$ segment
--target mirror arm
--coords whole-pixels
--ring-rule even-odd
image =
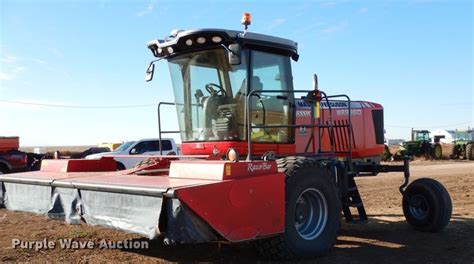
[[[159,59],[152,60],[149,65],[150,65],[163,59],[161,58],[157,58]]]
[[[163,58],[159,58],[154,60],[153,60],[150,62],[146,72],[145,80],[148,82],[152,80],[153,79],[154,69],[155,66],[154,63],[159,61]]]
[[[235,56],[238,55],[236,53],[231,50],[226,46],[224,44],[220,44],[220,46],[221,46],[228,52]]]

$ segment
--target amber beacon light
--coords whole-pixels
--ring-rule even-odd
[[[242,18],[242,22],[241,20],[242,25],[246,26],[245,27],[245,31],[251,23],[251,14],[246,12],[244,14],[243,12]]]

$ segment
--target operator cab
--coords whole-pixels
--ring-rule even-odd
[[[297,43],[286,39],[246,32],[218,29],[199,29],[201,30],[174,31],[168,39],[149,41],[148,47],[156,58],[168,60],[174,92],[182,142],[212,142],[247,141],[246,103],[250,104],[250,122],[254,125],[292,125],[294,117],[294,104],[291,65],[290,59],[298,60]],[[269,143],[290,144],[294,142],[293,129],[288,127],[274,128],[253,128],[250,134],[254,143]],[[151,80],[154,66],[152,62],[147,73]]]
[[[430,131],[426,130],[412,130],[412,141],[425,141],[429,142],[430,140],[430,136],[429,138]]]

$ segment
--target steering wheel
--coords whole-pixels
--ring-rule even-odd
[[[227,94],[224,88],[219,85],[218,85],[214,83],[209,83],[207,84],[206,84],[205,88],[209,93],[211,96],[215,96],[220,94],[220,95],[224,96],[228,95]],[[217,91],[212,87],[216,87],[218,89]]]

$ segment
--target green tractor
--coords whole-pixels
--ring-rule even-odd
[[[412,128],[411,140],[402,143],[399,150],[396,155],[396,157],[402,157],[406,155],[414,157],[425,157],[431,159],[442,159],[442,150],[441,146],[439,142],[431,143],[429,136],[430,131],[426,130],[413,130]]]
[[[450,157],[452,159],[465,159],[474,160],[474,155],[473,146],[474,148],[473,130],[469,130],[461,131],[456,130],[454,134],[454,140],[453,144],[451,148]]]

